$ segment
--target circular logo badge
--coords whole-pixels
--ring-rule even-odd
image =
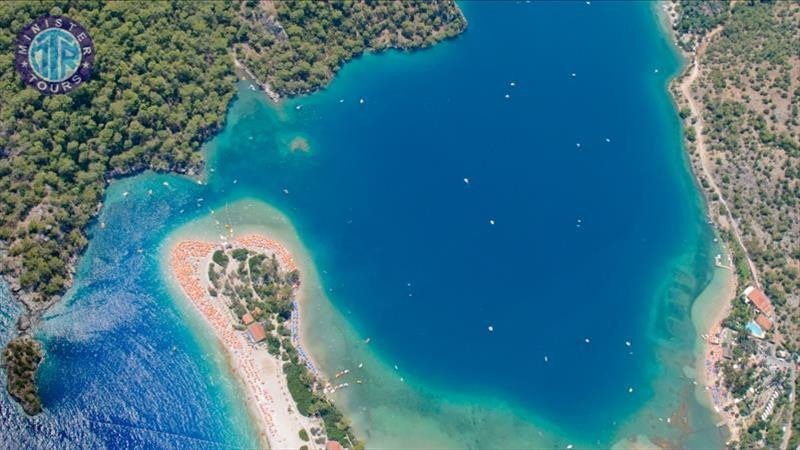
[[[29,24],[18,34],[15,55],[15,66],[26,84],[45,94],[62,94],[70,92],[89,78],[94,60],[94,45],[88,33],[80,24],[69,18],[62,16],[43,16]]]

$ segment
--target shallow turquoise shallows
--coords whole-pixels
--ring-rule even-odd
[[[586,446],[601,448],[644,437],[676,447],[715,448],[723,442],[709,411],[697,402],[692,381],[696,335],[690,316],[691,303],[711,277],[712,235],[681,146],[680,125],[665,86],[681,64],[651,5],[638,2],[466,2],[461,4],[470,24],[465,34],[424,51],[366,56],[346,65],[327,90],[274,107],[244,81],[221,134],[208,145],[208,185],[175,176],[147,174],[113,184],[86,254],[69,300],[48,314],[41,332],[48,356],[40,377],[47,414],[33,422],[22,418],[3,400],[1,414],[20,443],[57,438],[81,444],[206,448],[255,445],[253,425],[214,341],[164,279],[162,256],[177,234],[193,227],[211,232],[210,210],[237,229],[260,227],[285,239],[306,263],[305,327],[309,345],[329,374],[364,362],[363,384],[338,392],[336,398],[370,447],[516,448]]]

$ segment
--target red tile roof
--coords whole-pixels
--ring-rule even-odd
[[[258,342],[262,340],[266,339],[266,335],[265,331],[263,327],[260,323],[254,323],[247,328],[249,334],[253,341]]]
[[[242,317],[242,319],[241,319],[244,324],[245,325],[249,325],[254,322],[254,319],[250,313],[245,313]]]
[[[762,314],[759,314],[756,319],[756,323],[765,331],[770,329],[771,328],[773,324],[771,320],[767,317]]]
[[[746,295],[749,300],[763,313],[768,316],[772,315],[774,312],[773,306],[768,298],[764,293],[764,292],[757,288],[752,288]]]
[[[325,449],[328,450],[343,450],[343,448],[339,442],[334,440],[326,442],[326,446]]]

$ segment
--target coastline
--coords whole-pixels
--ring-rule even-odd
[[[738,288],[738,281],[734,273],[726,267],[721,267],[717,262],[714,269],[714,276],[712,280],[695,301],[692,308],[692,319],[698,334],[698,341],[695,364],[696,392],[698,400],[709,408],[712,413],[721,419],[717,426],[725,425],[733,439],[737,438],[739,432],[731,413],[724,410],[725,405],[721,399],[727,399],[728,395],[721,383],[721,377],[715,366],[723,356],[719,340],[723,322],[731,311],[731,301],[735,299]],[[682,105],[688,105],[694,117],[702,118],[691,98],[691,87],[699,72],[699,57],[703,52],[709,39],[721,31],[721,26],[709,33],[698,48],[693,52],[684,51],[679,45],[679,37],[674,27],[678,18],[677,4],[674,0],[665,0],[657,4],[656,10],[664,31],[668,36],[675,50],[684,60],[684,68],[670,81],[668,89],[675,105],[676,114]],[[687,157],[696,186],[703,198],[709,219],[709,224],[713,224],[715,236],[719,236],[718,228],[725,225],[721,211],[712,212],[713,204],[708,192],[702,188],[704,179],[709,180],[714,191],[718,190],[706,168],[703,151],[698,159],[686,138],[682,136],[682,146]],[[731,260],[730,252],[725,245],[719,246],[720,254],[726,259]],[[702,133],[698,131],[698,147],[702,146]],[[702,119],[692,126],[701,129],[703,125]]]
[[[280,360],[247,340],[244,333],[235,330],[232,325],[234,318],[226,306],[210,300],[206,284],[200,275],[202,268],[208,266],[213,250],[221,246],[201,239],[182,239],[170,249],[170,267],[173,273],[173,279],[201,317],[221,345],[230,369],[237,377],[246,395],[246,403],[264,442],[272,448],[297,448],[314,443],[302,440],[299,435],[300,430],[324,429],[321,419],[313,419],[300,414],[290,393]],[[295,267],[291,256],[281,244],[259,235],[245,235],[232,241],[243,247],[274,251],[281,265],[288,268]]]
[[[281,100],[281,96],[266,82],[261,82],[252,71],[237,58],[236,51],[232,50],[232,59],[236,70],[243,73],[239,75],[242,81],[248,81],[259,86],[269,100],[276,104],[278,104]],[[251,85],[251,89],[256,90]]]
[[[710,409],[720,420],[716,426],[726,425],[732,439],[736,439],[739,433],[731,412],[724,410],[731,402],[721,383],[721,376],[717,370],[717,363],[724,357],[720,341],[723,321],[728,317],[731,309],[731,301],[736,297],[737,287],[737,281],[735,276],[729,269],[717,267],[712,280],[706,288],[696,300],[692,308],[692,318],[698,334],[695,367],[696,388],[695,393],[699,401]]]
[[[511,402],[500,400],[485,392],[476,396],[431,385],[418,383],[411,374],[403,374],[392,368],[392,361],[364,342],[366,337],[331,303],[306,244],[302,242],[288,217],[263,201],[249,197],[244,197],[213,210],[213,215],[200,215],[168,233],[159,245],[162,263],[161,277],[170,289],[170,296],[182,312],[186,313],[187,325],[195,329],[199,339],[212,337],[209,328],[191,313],[194,309],[169,272],[170,250],[181,241],[194,240],[217,242],[220,234],[229,233],[215,218],[232,226],[236,236],[257,234],[269,236],[290,251],[304,279],[299,287],[300,331],[301,343],[325,377],[332,381],[336,374],[349,368],[351,374],[342,378],[351,381],[351,386],[326,395],[352,423],[354,432],[376,448],[450,448],[477,444],[484,448],[500,442],[515,448],[542,447],[564,447],[571,444],[578,448],[592,446],[588,441],[569,439],[559,425],[539,416],[531,420],[532,411]],[[464,431],[474,425],[475,421],[481,422],[490,433],[476,434]],[[220,360],[219,375],[228,376],[229,370]],[[402,432],[407,428],[416,430],[412,436]],[[363,380],[363,384],[353,384],[351,378]]]

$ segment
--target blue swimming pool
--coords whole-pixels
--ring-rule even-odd
[[[763,330],[756,322],[752,321],[751,321],[747,323],[746,327],[749,332],[754,336],[758,338],[763,338],[765,335]]]

